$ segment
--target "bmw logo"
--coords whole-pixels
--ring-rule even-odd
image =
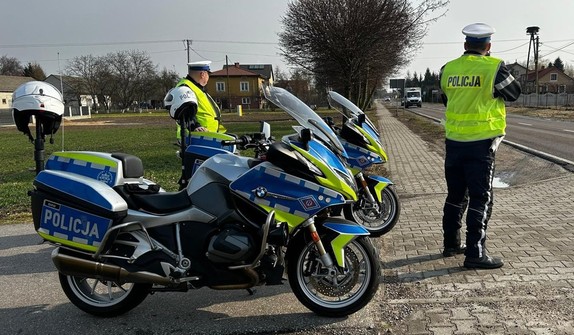
[[[260,198],[264,198],[267,194],[268,193],[266,188],[262,186],[258,186],[254,191],[255,195]]]

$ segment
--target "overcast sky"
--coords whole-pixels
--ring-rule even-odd
[[[42,1],[36,0],[16,1],[4,1],[0,13],[0,54],[18,58],[24,65],[30,62],[38,62],[48,75],[59,72],[58,68],[64,69],[68,60],[77,56],[91,54],[98,56],[117,51],[134,49],[146,51],[159,67],[175,70],[182,76],[186,70],[187,56],[184,40],[192,40],[191,61],[207,59],[213,61],[212,69],[221,69],[227,60],[231,63],[270,63],[284,71],[289,69],[278,54],[277,33],[282,30],[281,20],[287,8],[288,0],[171,0],[167,1],[135,0],[106,0],[92,1],[72,0]],[[424,74],[426,67],[436,73],[445,62],[460,55],[463,50],[462,28],[468,23],[483,22],[492,25],[497,31],[492,39],[492,55],[504,59],[507,63],[526,62],[530,37],[526,32],[527,26],[540,26],[540,57],[552,61],[559,57],[568,65],[574,65],[574,26],[571,22],[574,12],[574,0],[485,0],[479,1],[451,0],[445,15],[430,25],[422,48],[412,55],[412,63],[394,76],[401,77],[408,71]]]

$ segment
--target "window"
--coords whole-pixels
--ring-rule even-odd
[[[244,92],[248,92],[249,90],[249,82],[240,82],[240,91]]]
[[[225,82],[216,82],[216,91],[219,92],[224,92],[225,90]]]
[[[2,104],[7,104],[7,100],[6,99],[2,99]]]
[[[250,98],[249,97],[245,97],[243,98],[242,99],[242,104],[244,105],[248,105],[252,102],[250,102]]]
[[[557,81],[558,77],[559,76],[555,73],[551,73],[553,74],[550,74],[550,81]]]

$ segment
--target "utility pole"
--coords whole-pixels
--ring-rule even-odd
[[[228,57],[226,54],[226,70],[227,80],[226,87],[228,99],[228,111],[231,112],[231,98],[230,94],[229,77],[229,70]]]
[[[187,39],[185,40],[186,44],[187,58],[187,63],[190,63],[190,53],[192,42],[192,40]]]
[[[540,28],[536,26],[530,26],[532,27],[527,27],[526,31],[530,36],[529,48],[528,53],[527,63],[526,72],[527,70],[526,77],[526,81],[528,81],[529,64],[531,47],[532,47],[533,51],[535,66],[535,84],[536,102],[536,106],[538,106],[539,80],[538,75],[538,67],[539,45],[539,38],[538,33]]]

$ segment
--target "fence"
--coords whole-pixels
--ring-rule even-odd
[[[574,94],[561,93],[559,94],[550,93],[540,94],[533,93],[531,94],[524,94],[520,95],[516,101],[512,102],[507,102],[507,105],[514,106],[539,107],[545,108],[570,107],[574,106]]]
[[[91,108],[88,106],[69,106],[65,108],[64,114],[64,118],[91,118]],[[0,109],[0,126],[15,125],[12,117],[12,109]]]

